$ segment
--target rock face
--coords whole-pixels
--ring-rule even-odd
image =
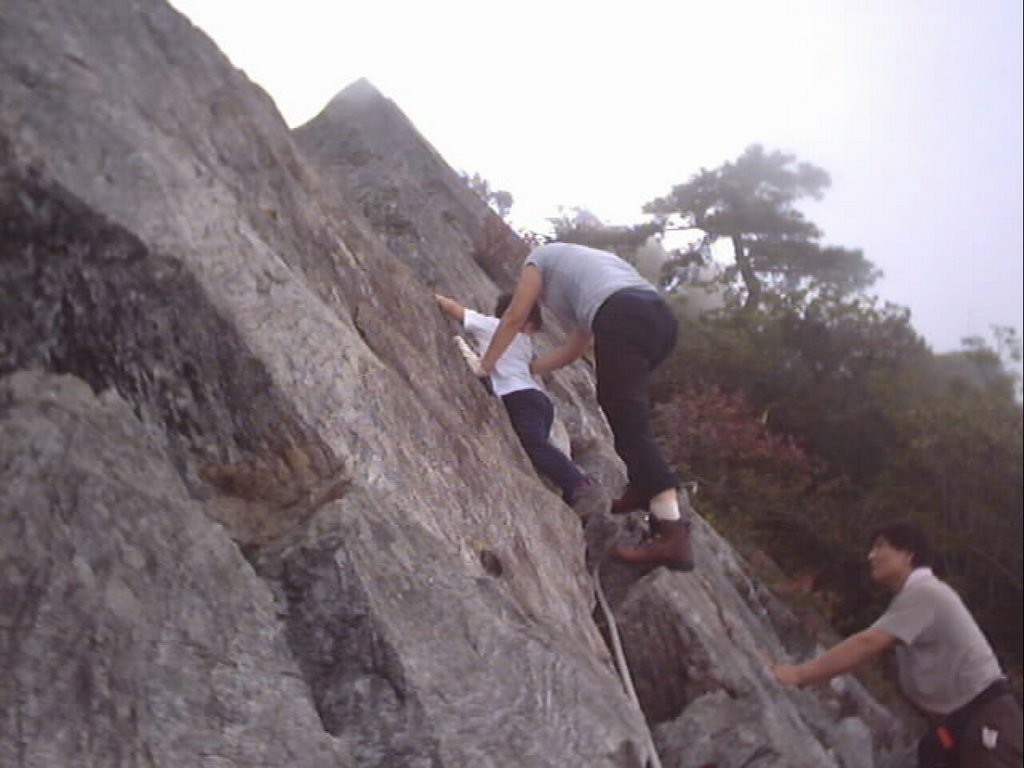
[[[8,0],[0,33],[0,658],[0,766],[643,766],[656,759],[673,766],[899,766],[905,733],[851,681],[839,692],[782,692],[767,676],[759,652],[780,653],[793,623],[708,525],[698,525],[699,569],[694,576],[601,567],[639,693],[640,709],[627,698],[608,650],[588,568],[612,538],[636,532],[605,517],[600,499],[585,526],[533,472],[497,403],[465,371],[431,295],[437,289],[484,309],[513,281],[524,245],[474,196],[396,108],[364,81],[342,92],[313,122],[290,134],[270,100],[179,14],[158,0]],[[582,363],[548,380],[576,458],[612,492],[623,477]]]
[[[20,371],[0,383],[0,462],[5,490],[0,535],[3,570],[4,664],[1,764],[5,766],[136,765],[218,765],[281,766],[356,765],[343,742],[324,733],[277,614],[274,597],[224,531],[212,526],[172,466],[162,434],[141,424],[123,399],[110,392],[97,398],[81,379]]]

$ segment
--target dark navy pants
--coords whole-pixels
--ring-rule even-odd
[[[569,498],[573,489],[584,479],[584,474],[572,460],[549,442],[549,436],[554,416],[554,408],[548,396],[538,389],[524,389],[504,395],[502,399],[510,418],[513,427],[527,454],[537,471],[549,479],[561,489],[564,497]]]
[[[626,465],[629,483],[648,498],[678,485],[678,478],[664,458],[654,439],[649,420],[649,389],[652,372],[673,351],[678,335],[678,321],[661,296],[653,291],[638,289],[627,289],[615,293],[602,304],[593,321],[596,364],[597,398],[614,435],[614,448]]]

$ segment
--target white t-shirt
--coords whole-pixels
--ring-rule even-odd
[[[933,574],[929,568],[918,568],[913,571],[886,611],[872,626],[898,638],[900,642],[896,649],[900,683],[907,696],[922,709],[935,714],[947,714],[965,704],[1002,675],[998,662],[985,637],[955,591]]]
[[[533,346],[531,338],[523,333],[518,333],[511,344],[498,360],[490,377],[493,390],[498,397],[517,391],[528,389],[541,389],[530,373],[529,367],[533,357]],[[500,322],[496,317],[481,314],[470,309],[465,309],[463,322],[464,328],[470,336],[479,355],[483,356]]]

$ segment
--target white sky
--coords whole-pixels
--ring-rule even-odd
[[[825,231],[826,243],[861,249],[886,275],[874,289],[883,299],[912,308],[914,326],[938,352],[955,349],[966,334],[990,337],[990,325],[1022,326],[1024,171],[1022,2],[1013,0],[630,0],[604,4],[588,0],[521,0],[492,3],[482,0],[334,0],[172,0],[234,63],[269,93],[292,128],[314,117],[338,91],[363,76],[394,101],[454,168],[479,174],[515,197],[512,217],[535,227],[562,207],[585,207],[612,224],[641,222],[641,206],[699,171],[736,159],[752,142],[789,152],[830,172],[833,184],[821,202],[806,201],[800,208]]]

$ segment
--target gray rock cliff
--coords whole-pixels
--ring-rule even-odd
[[[900,766],[907,740],[900,726],[852,680],[817,691],[782,691],[767,676],[760,652],[798,651],[793,619],[709,525],[698,524],[699,571],[691,575],[601,567],[640,698],[639,708],[626,696],[609,649],[589,570],[611,538],[636,534],[637,521],[609,521],[602,505],[623,479],[585,362],[548,380],[575,456],[603,485],[586,526],[531,469],[499,406],[465,370],[431,294],[440,289],[485,309],[514,279],[523,245],[467,188],[395,106],[364,81],[345,89],[310,124],[290,133],[268,97],[229,63],[206,36],[160,0],[7,0],[0,29],[0,655],[0,766],[559,766],[642,767],[658,755],[665,766]]]

